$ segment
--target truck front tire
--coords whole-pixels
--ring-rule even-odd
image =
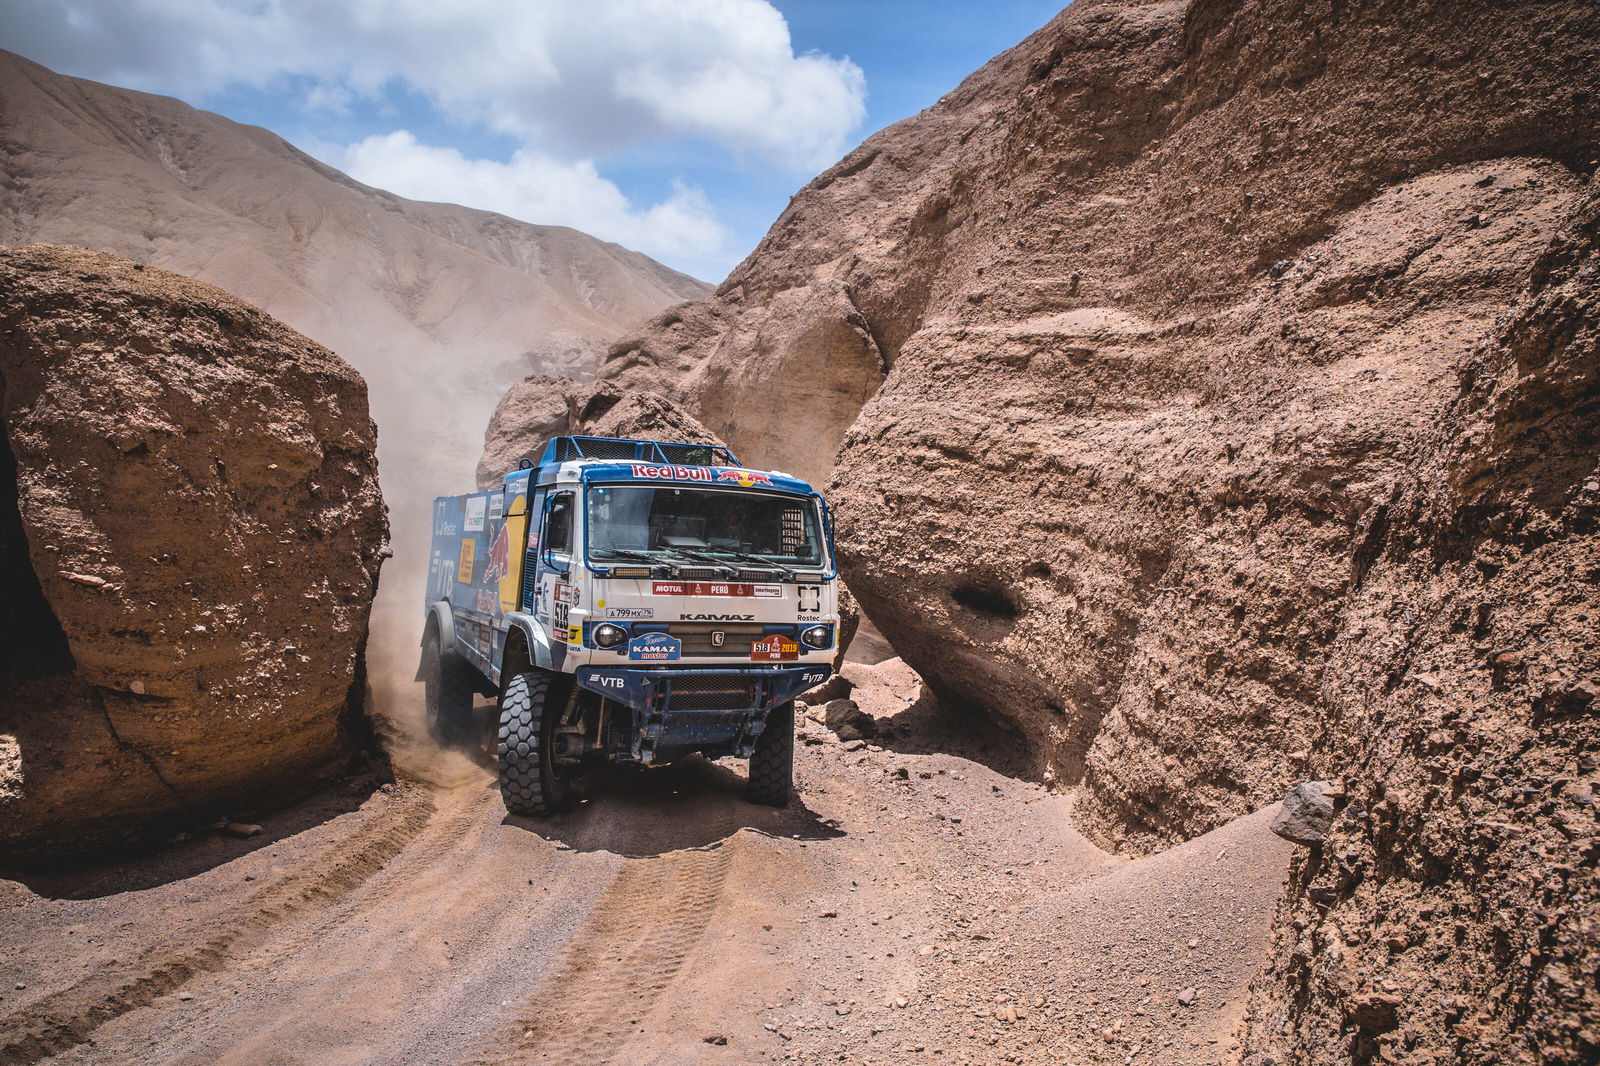
[[[756,740],[748,768],[747,798],[753,803],[779,807],[786,805],[791,794],[794,738],[794,703],[790,701],[772,709],[767,716],[764,729]]]
[[[552,697],[552,675],[542,670],[533,670],[510,677],[501,696],[498,741],[499,784],[506,808],[510,813],[546,817],[563,809],[569,800],[570,790],[564,767],[554,761],[554,732],[562,710],[561,701]]]
[[[474,691],[472,668],[453,650],[442,649],[438,632],[429,632],[424,642],[422,672],[425,688],[425,712],[428,731],[435,741],[444,746],[460,746],[470,739],[472,731],[472,710]]]

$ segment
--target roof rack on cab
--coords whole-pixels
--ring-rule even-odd
[[[716,466],[737,467],[741,465],[729,449],[716,445],[580,436],[557,436],[548,441],[539,465],[583,459],[632,460],[679,466]]]

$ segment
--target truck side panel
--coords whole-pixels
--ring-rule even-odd
[[[487,676],[493,677],[492,665],[501,645],[501,615],[517,608],[527,529],[527,471],[508,476],[502,489],[436,499],[427,602],[449,601],[455,621],[458,649]]]

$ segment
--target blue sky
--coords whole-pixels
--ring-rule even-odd
[[[716,283],[756,244],[795,191],[871,133],[930,105],[983,63],[1047,23],[1062,0],[989,0],[983,3],[894,0],[459,0],[443,9],[433,0],[113,0],[0,0],[0,45],[68,74],[178,97],[239,121],[263,126],[363,181],[415,198],[443,200],[500,211],[531,222],[566,224],[629,246]]]

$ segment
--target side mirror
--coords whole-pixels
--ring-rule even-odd
[[[548,546],[549,518],[557,499],[553,494],[545,497],[540,522],[541,550],[540,558],[543,566],[552,570],[560,571],[563,577],[570,573],[570,561],[564,564],[557,561],[555,549]]]

